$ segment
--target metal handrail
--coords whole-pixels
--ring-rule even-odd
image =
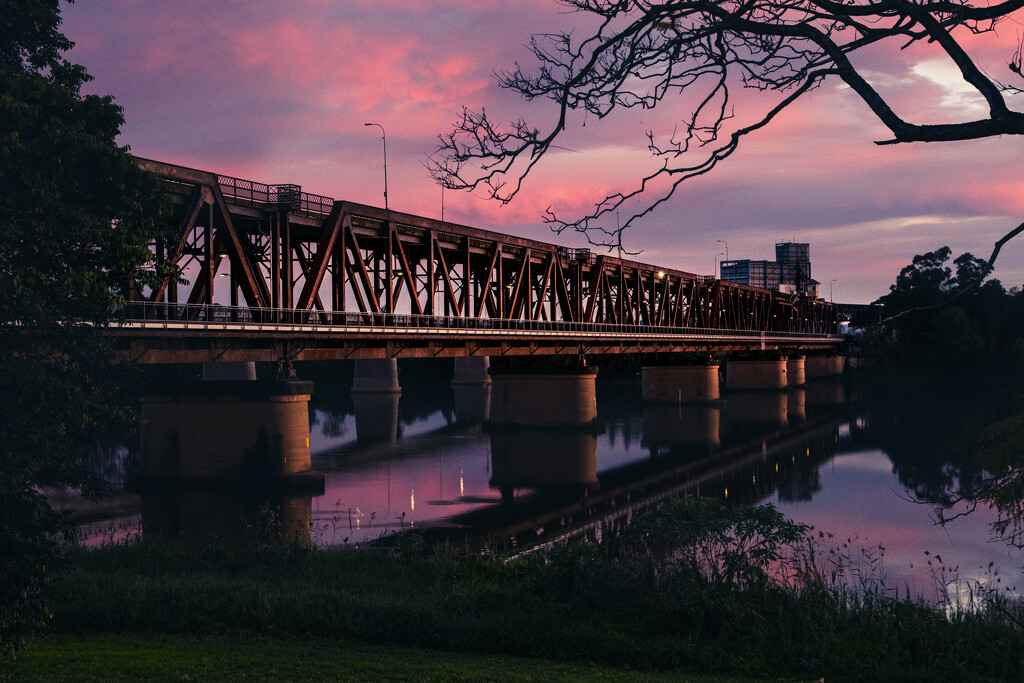
[[[296,185],[271,185],[217,174],[217,181],[225,197],[257,203],[267,204],[292,203],[292,193],[299,189]],[[303,212],[325,215],[329,214],[335,202],[334,198],[299,191],[296,209]]]
[[[262,329],[294,329],[299,327],[305,330],[331,332],[358,331],[408,331],[413,333],[440,332],[468,332],[487,333],[502,332],[520,335],[543,332],[546,336],[583,334],[608,336],[709,337],[745,339],[829,339],[842,340],[842,335],[819,332],[792,332],[756,330],[559,321],[538,321],[502,318],[475,318],[456,316],[436,316],[396,313],[374,313],[284,309],[197,304],[177,304],[154,302],[128,303],[122,311],[124,323],[133,326],[174,326],[228,329],[234,326],[258,326]]]

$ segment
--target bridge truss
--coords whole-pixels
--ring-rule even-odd
[[[295,185],[267,185],[139,158],[140,167],[156,176],[172,199],[179,227],[177,243],[154,245],[184,272],[188,285],[166,281],[152,290],[134,289],[129,320],[119,331],[130,342],[126,351],[137,361],[200,360],[260,360],[445,355],[563,353],[572,348],[591,353],[733,349],[826,349],[836,346],[836,311],[831,304],[590,252],[304,193]]]

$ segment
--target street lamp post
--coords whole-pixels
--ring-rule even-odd
[[[836,279],[832,279],[829,284],[830,288],[830,303],[834,303],[833,292],[833,291],[832,287],[833,283],[837,281]]]
[[[388,201],[387,176],[387,165],[386,142],[386,132],[383,126],[378,123],[365,123],[364,126],[375,126],[380,128],[382,132],[384,168],[384,188],[385,210],[389,212]]]
[[[715,261],[714,266],[713,275],[716,279],[719,278],[718,267],[718,256],[724,256],[727,254],[724,252],[718,252],[715,257]]]
[[[725,246],[725,250],[724,254],[726,257],[726,261],[730,261],[728,254],[728,245],[726,241],[721,239],[716,240],[717,243],[721,243]]]

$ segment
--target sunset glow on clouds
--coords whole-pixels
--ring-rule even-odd
[[[491,74],[533,62],[525,46],[531,34],[569,28],[577,18],[553,0],[496,1],[249,1],[152,3],[139,0],[91,0],[64,7],[64,31],[77,45],[70,56],[96,77],[89,90],[112,95],[125,111],[122,141],[140,156],[264,182],[301,184],[306,191],[369,204],[383,204],[383,163],[380,130],[362,125],[374,121],[387,129],[389,201],[393,209],[433,217],[441,215],[442,191],[429,180],[423,161],[466,106],[508,121],[521,115],[542,130],[558,116],[549,102],[524,103],[499,87]],[[994,242],[1024,219],[1024,178],[1019,163],[1023,140],[1008,138],[959,143],[877,146],[891,135],[848,88],[829,81],[743,143],[738,152],[709,175],[685,184],[671,201],[643,220],[627,235],[628,247],[644,250],[641,261],[709,274],[725,239],[731,258],[773,259],[776,240],[810,241],[814,276],[841,301],[867,302],[885,293],[912,256],[949,244],[955,256],[965,251],[987,258]],[[515,201],[505,207],[464,193],[443,192],[446,220],[574,246],[586,244],[577,236],[553,236],[540,219],[548,205],[566,218],[577,217],[610,193],[629,190],[658,164],[646,149],[646,130],[665,143],[685,111],[661,106],[653,111],[628,111],[566,131],[559,150],[543,161]],[[925,45],[904,50],[875,50],[856,61],[883,93],[898,93],[896,112],[918,123],[985,115],[950,63]],[[968,39],[988,73],[1014,83],[1006,65],[1016,46],[1017,32],[1012,27]],[[1007,286],[1024,284],[1024,242],[1011,242],[1002,252],[995,274]],[[738,118],[755,118],[776,100],[747,90],[733,93]]]

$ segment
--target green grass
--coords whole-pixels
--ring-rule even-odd
[[[447,652],[391,645],[373,645],[347,640],[304,640],[228,637],[199,638],[183,635],[116,635],[110,634],[76,635],[62,634],[34,640],[29,649],[4,671],[0,663],[0,678],[24,682],[95,681],[466,681],[496,682],[539,681],[565,682],[606,681],[610,683],[636,681],[691,681],[695,683],[740,683],[756,679],[712,676],[684,676],[674,673],[638,672],[586,663],[570,663],[528,658]]]
[[[449,548],[425,549],[421,537],[405,537],[393,548],[368,551],[320,551],[288,547],[256,550],[189,549],[149,539],[75,554],[71,568],[54,584],[52,638],[34,640],[9,673],[11,680],[239,680],[285,679],[434,680],[601,680],[672,679],[707,674],[753,679],[951,681],[1021,680],[1024,669],[1024,636],[1019,602],[982,591],[974,608],[951,611],[894,598],[870,576],[858,577],[856,585],[831,583],[828,573],[807,564],[811,538],[771,508],[725,510],[712,501],[682,499],[636,517],[629,528],[606,532],[603,544],[575,544],[517,561],[463,554]],[[830,570],[845,560],[826,551]],[[789,581],[778,581],[779,562],[788,571]]]

